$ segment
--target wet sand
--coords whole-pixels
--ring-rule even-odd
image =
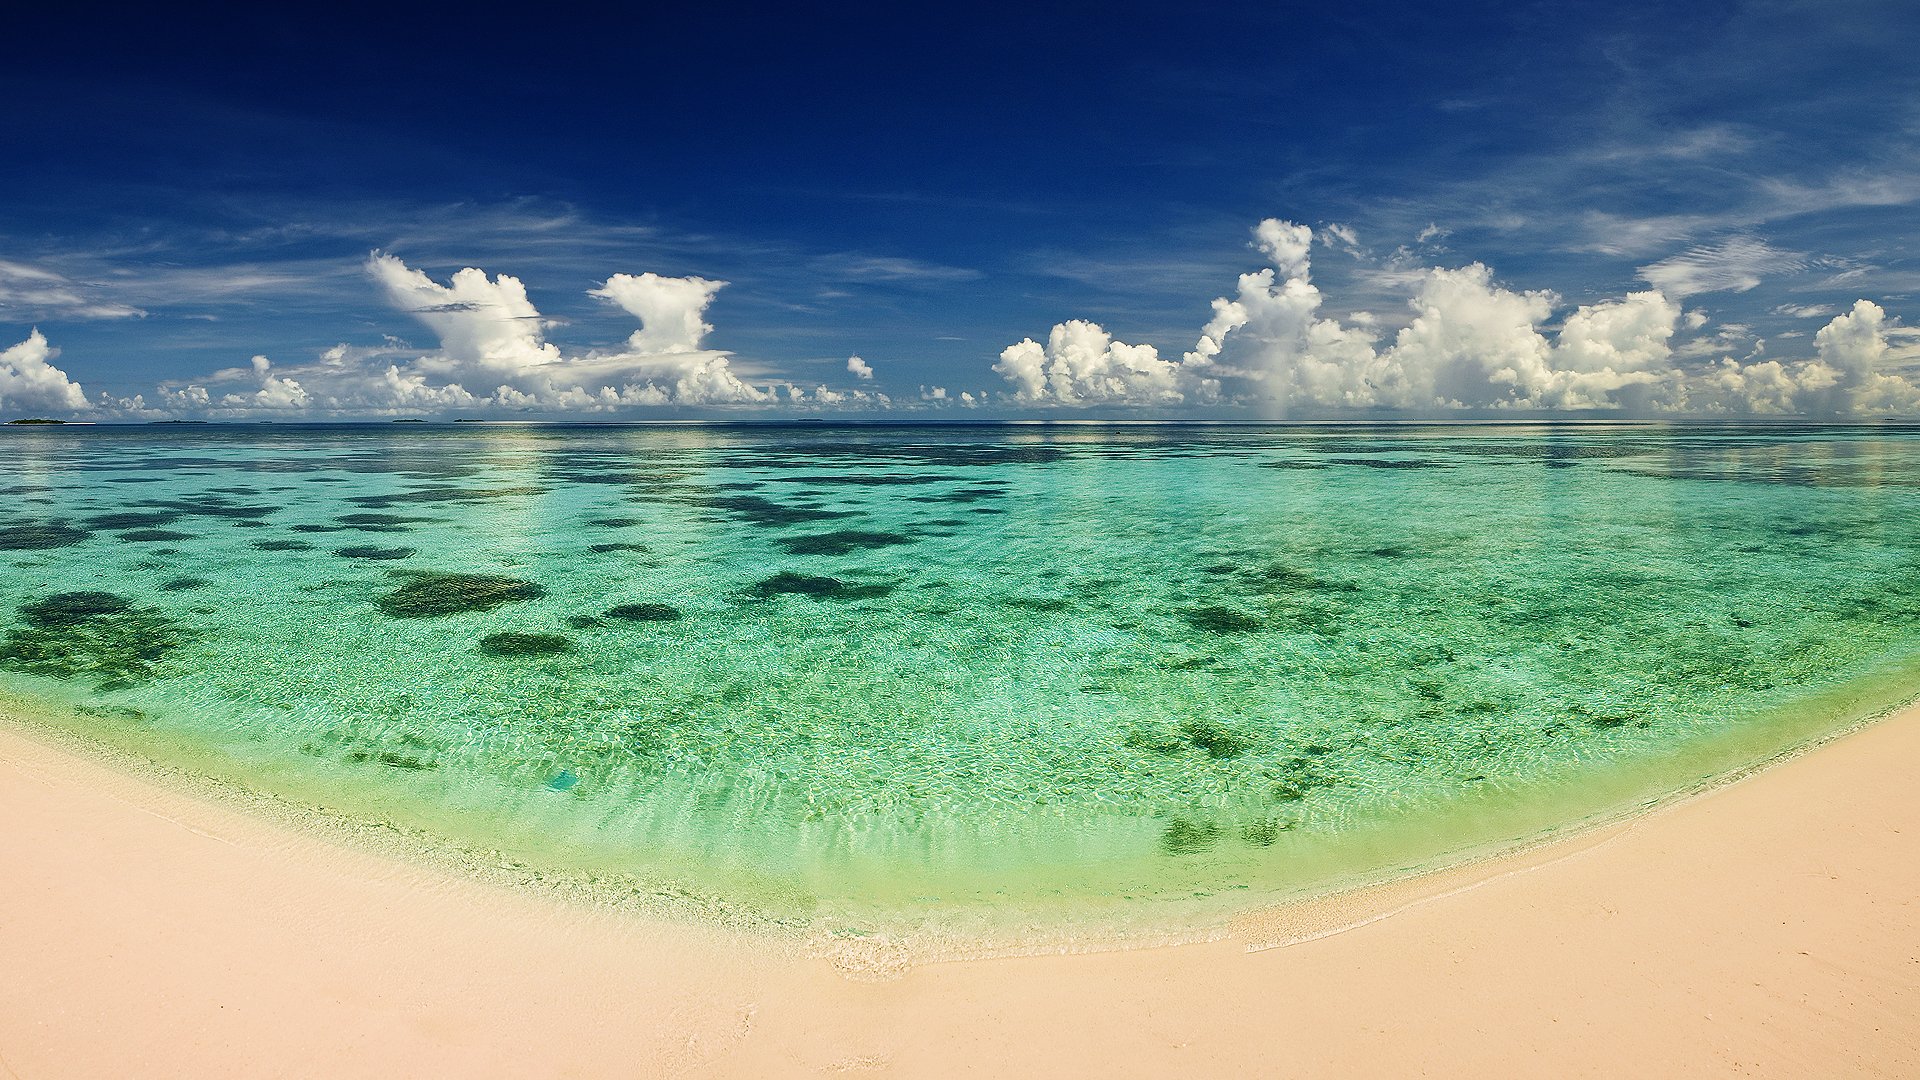
[[[839,961],[749,935],[585,908],[336,843],[131,774],[8,725],[0,737],[0,1075],[21,1077],[396,1076],[1474,1076],[1920,1076],[1920,711],[1911,709],[1733,783],[1533,850],[1420,879],[1239,919],[1222,939],[1195,945],[895,966],[883,945],[847,944]]]

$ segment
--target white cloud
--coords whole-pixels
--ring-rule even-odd
[[[1728,358],[1708,378],[1709,385],[1722,393],[1720,407],[1734,411],[1842,416],[1863,413],[1920,413],[1920,387],[1902,376],[1882,369],[1890,353],[1889,336],[1902,330],[1890,324],[1882,307],[1868,300],[1858,300],[1847,313],[1835,316],[1814,337],[1816,357],[1791,364],[1772,360],[1745,365]]]
[[[778,379],[757,387],[740,378],[726,352],[703,347],[711,328],[705,312],[725,282],[696,277],[615,274],[588,295],[610,301],[642,323],[620,348],[569,354],[544,338],[548,326],[518,278],[467,267],[441,283],[392,256],[375,253],[366,264],[368,272],[392,305],[428,326],[439,337],[439,349],[422,353],[390,345],[369,350],[338,345],[310,363],[281,368],[260,356],[246,369],[229,369],[183,385],[161,387],[160,401],[172,409],[222,415],[281,412],[388,415],[455,410],[573,411],[604,412],[648,406],[754,406],[803,401],[818,405],[885,404],[885,395],[820,386],[810,393]]]
[[[1179,364],[1163,360],[1152,345],[1132,345],[1116,340],[1099,325],[1083,320],[1073,320],[1054,326],[1044,347],[1030,338],[1006,348],[993,368],[1013,385],[1012,399],[1020,403],[1070,406],[1171,404],[1183,401],[1192,383]]]
[[[46,268],[0,258],[0,310],[31,318],[113,319],[145,316],[146,312],[139,308],[107,298],[100,294],[102,287],[74,282],[64,275]]]
[[[1724,291],[1746,292],[1761,284],[1767,277],[1806,269],[1811,263],[1806,254],[1779,250],[1756,238],[1739,236],[1711,245],[1701,245],[1640,268],[1640,277],[1668,295],[1683,298],[1701,293]]]
[[[849,357],[846,364],[847,370],[857,378],[863,380],[872,380],[875,374],[874,369],[860,357],[856,355]]]
[[[1658,288],[1578,306],[1550,333],[1561,299],[1547,290],[1516,290],[1497,283],[1487,265],[1417,268],[1413,254],[1401,248],[1381,264],[1392,285],[1411,290],[1412,318],[1383,349],[1374,339],[1372,317],[1350,316],[1351,326],[1320,315],[1323,297],[1308,275],[1313,232],[1305,227],[1269,218],[1255,230],[1256,245],[1272,266],[1240,277],[1234,296],[1218,298],[1195,346],[1178,363],[1161,358],[1153,345],[1119,343],[1095,323],[1075,319],[1055,326],[1045,346],[1030,339],[1006,348],[994,368],[1011,386],[1006,397],[1016,403],[1067,406],[1234,402],[1268,411],[1475,409],[1681,411],[1840,413],[1855,410],[1920,412],[1920,390],[1887,365],[1889,335],[1900,335],[1878,306],[1863,300],[1815,337],[1816,358],[1754,362],[1767,347],[1745,324],[1725,323],[1707,337],[1691,337],[1709,324],[1704,311],[1683,311],[1675,295]],[[1715,249],[1669,260],[1671,273],[1652,274],[1692,290],[1754,267],[1800,259],[1754,241]],[[1680,361],[1718,355],[1722,361],[1704,372]]]
[[[717,292],[729,283],[696,277],[666,278],[650,272],[639,275],[617,274],[609,278],[600,289],[590,290],[589,295],[610,300],[642,321],[642,328],[629,337],[629,349],[638,356],[696,352],[713,326],[704,322],[704,312]]]
[[[25,340],[0,352],[0,408],[19,410],[75,411],[86,409],[88,402],[82,387],[70,379],[65,372],[50,362],[58,353],[38,329],[33,329]]]
[[[1834,314],[1834,309],[1829,305],[1809,305],[1779,304],[1772,309],[1772,314],[1795,318],[1813,318],[1829,316]]]
[[[1411,303],[1417,316],[1400,331],[1387,355],[1395,380],[1403,384],[1396,403],[1420,408],[1478,406],[1526,402],[1547,381],[1549,346],[1536,327],[1550,315],[1557,298],[1545,291],[1517,293],[1492,284],[1491,270],[1478,262],[1459,269],[1436,268],[1428,271]]]

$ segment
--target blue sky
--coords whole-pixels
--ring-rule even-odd
[[[176,415],[649,415],[973,410],[986,415],[1298,416],[1438,412],[1920,412],[1920,256],[1920,9],[1909,3],[1506,4],[1206,5],[842,8],[832,15],[739,7],[485,19],[464,12],[238,13],[211,20],[148,13],[17,16],[0,89],[10,146],[0,178],[0,349],[0,408],[130,418]],[[525,302],[483,283],[448,284],[466,266],[518,279]],[[1308,228],[1304,237],[1254,231],[1267,219]],[[1220,322],[1214,298],[1241,306]]]

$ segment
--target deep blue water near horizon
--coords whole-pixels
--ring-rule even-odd
[[[1727,425],[950,425],[732,423],[598,426],[497,424],[191,425],[7,428],[0,559],[0,688],[115,742],[256,788],[626,889],[818,925],[1077,919],[1172,924],[1527,833],[1737,766],[1903,696],[1920,653],[1920,436],[1908,428]]]

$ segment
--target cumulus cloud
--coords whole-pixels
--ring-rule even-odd
[[[1709,316],[1677,302],[1691,292],[1751,288],[1763,273],[1805,265],[1805,257],[1745,239],[1690,251],[1642,270],[1658,287],[1578,306],[1553,323],[1565,306],[1554,292],[1505,287],[1485,264],[1422,268],[1404,247],[1369,272],[1372,286],[1406,288],[1411,317],[1388,341],[1379,340],[1374,316],[1355,311],[1343,321],[1323,314],[1324,297],[1309,277],[1315,233],[1304,226],[1269,218],[1254,230],[1254,244],[1269,266],[1240,276],[1234,294],[1218,298],[1196,344],[1177,362],[1162,358],[1152,345],[1117,342],[1097,324],[1076,320],[1055,326],[1045,345],[1028,339],[1004,350],[995,368],[1009,384],[1005,399],[1030,406],[1154,405],[1232,402],[1280,414],[1290,410],[1622,410],[1640,414],[1688,411],[1829,415],[1920,412],[1920,390],[1901,370],[1920,358],[1920,348],[1898,344],[1916,333],[1893,322],[1878,305],[1862,299],[1814,335],[1814,357],[1761,360],[1768,344],[1744,324],[1726,323],[1703,335]],[[1830,310],[1785,306],[1778,312],[1805,318]],[[1336,231],[1322,246],[1348,249],[1352,239]]]
[[[704,313],[718,291],[729,283],[699,277],[669,278],[649,272],[638,275],[616,274],[588,295],[609,299],[642,321],[642,328],[629,337],[629,348],[635,355],[659,355],[696,352],[713,327],[704,321]]]
[[[70,379],[65,372],[50,362],[57,353],[38,329],[33,329],[26,340],[0,351],[0,408],[11,410],[39,410],[68,412],[86,409],[88,402],[82,387]]]
[[[860,357],[856,355],[848,358],[846,365],[847,370],[857,378],[863,380],[872,380],[875,374],[874,369]]]
[[[1761,413],[1792,413],[1834,417],[1865,413],[1911,414],[1920,411],[1920,387],[1898,374],[1880,369],[1890,352],[1889,336],[1902,330],[1894,325],[1880,305],[1860,299],[1846,312],[1834,317],[1814,336],[1815,357],[1792,363],[1770,360],[1746,364],[1726,357],[1705,381],[1719,395],[1711,404],[1721,411]]]
[[[1054,326],[1045,346],[1028,338],[1003,350],[994,369],[1013,385],[1012,398],[1021,403],[1075,406],[1170,404],[1184,401],[1194,384],[1180,364],[1161,359],[1152,345],[1132,345],[1116,340],[1099,325],[1083,320],[1073,320]]]
[[[1162,359],[1152,346],[1117,343],[1098,325],[1076,320],[1056,325],[1045,346],[1029,339],[1004,350],[995,369],[1011,384],[1010,399],[1023,404],[1059,406],[1195,403],[1234,399],[1279,412],[1294,409],[1643,408],[1678,400],[1681,388],[1668,362],[1681,309],[1657,289],[1577,308],[1553,341],[1542,330],[1560,302],[1548,291],[1515,291],[1499,285],[1485,265],[1401,271],[1398,279],[1413,286],[1411,321],[1382,349],[1371,316],[1356,312],[1348,324],[1321,314],[1324,298],[1309,276],[1314,232],[1305,226],[1268,218],[1254,230],[1254,246],[1270,265],[1239,277],[1234,295],[1213,300],[1213,316],[1180,362]]]
[[[705,348],[707,309],[726,282],[697,277],[616,274],[588,293],[633,315],[641,324],[619,348],[570,353],[545,338],[549,327],[517,277],[464,268],[442,283],[393,256],[374,253],[366,270],[392,306],[427,326],[439,338],[438,350],[421,352],[390,343],[373,349],[337,346],[310,363],[278,367],[265,357],[182,385],[161,387],[159,400],[166,408],[220,415],[283,412],[387,415],[457,410],[568,411],[602,412],[649,406],[748,406],[804,401],[819,405],[878,405],[887,402],[883,394],[821,386],[810,392],[779,381],[756,387],[733,369],[729,352]],[[856,377],[871,378],[872,370],[856,357],[848,368]]]

